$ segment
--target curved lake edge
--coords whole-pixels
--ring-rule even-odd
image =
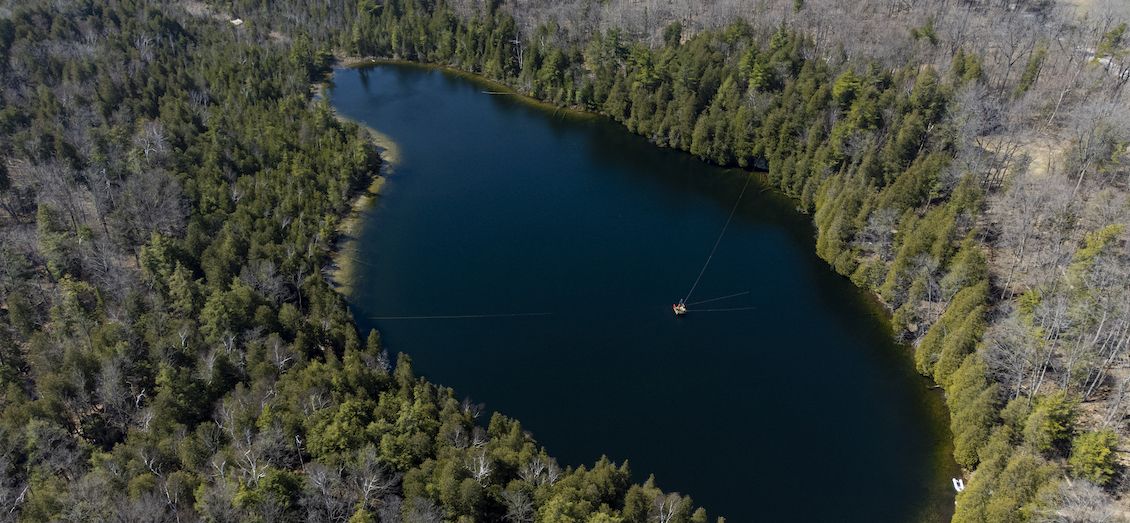
[[[646,141],[654,148],[675,151],[689,158],[694,158],[704,164],[747,173],[756,172],[729,166],[719,166],[707,160],[700,160],[683,150],[658,146],[603,114],[574,107],[560,107],[520,93],[509,86],[473,73],[446,65],[387,59],[365,58],[339,58],[335,72],[344,69],[366,69],[384,66],[403,67],[438,72],[453,76],[490,90],[483,93],[490,95],[504,95],[554,117],[565,115],[573,118],[605,120],[627,135],[634,136]],[[938,431],[945,436],[934,450],[938,493],[935,499],[922,503],[921,516],[914,519],[921,521],[933,521],[948,520],[953,510],[954,493],[950,487],[948,478],[951,473],[959,473],[952,456],[952,437],[949,426],[949,412],[942,400],[944,391],[930,379],[913,371],[912,350],[908,344],[894,343],[899,349],[893,356],[897,357],[902,365],[918,378],[921,388],[917,393],[928,395],[933,398],[926,409],[931,431]],[[382,174],[375,177],[376,193],[364,192],[355,199],[347,236],[332,255],[347,264],[364,225],[363,216],[372,206],[384,181],[386,165],[390,169],[395,162],[382,163]],[[856,285],[847,277],[838,273],[825,261],[821,260],[829,272],[846,281],[858,292],[869,313],[890,332],[891,312],[874,291]],[[391,139],[363,123],[343,116],[334,110],[335,116],[358,125],[372,133],[381,152],[382,162],[386,161],[387,150],[395,150],[396,144]],[[350,270],[340,270],[335,273],[341,293],[349,300],[349,291],[358,276],[351,264]],[[795,203],[797,200],[758,180],[758,185],[772,190],[772,195]],[[807,223],[815,233],[811,215],[794,206],[797,216],[808,216]],[[810,241],[809,248],[814,249],[815,243]],[[332,84],[332,73],[326,81]]]
[[[565,115],[576,118],[585,119],[608,118],[603,113],[595,112],[572,106],[564,107],[549,103],[523,93],[506,84],[490,79],[479,74],[454,67],[449,65],[417,62],[406,60],[366,57],[337,57],[335,69],[365,69],[385,65],[415,68],[423,70],[438,71],[460,78],[491,91],[484,91],[484,94],[509,96],[528,106],[551,112],[556,116]],[[332,72],[329,79],[332,81]]]
[[[349,118],[333,108],[325,94],[326,90],[332,82],[332,74],[328,74],[324,80],[313,86],[316,100],[325,100],[333,117],[339,121],[355,125],[369,136],[369,142],[373,145],[380,160],[380,170],[374,174],[366,187],[356,192],[351,198],[348,211],[339,217],[339,221],[335,229],[335,236],[328,258],[328,263],[322,272],[328,283],[347,300],[352,291],[352,286],[356,278],[357,266],[366,264],[358,256],[359,237],[363,230],[365,213],[376,204],[388,179],[392,175],[399,160],[398,146],[394,140],[365,123]]]

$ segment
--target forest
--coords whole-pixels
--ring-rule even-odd
[[[707,521],[689,497],[660,491],[653,481],[633,486],[626,463],[563,469],[513,421],[499,415],[480,421],[481,407],[412,374],[410,358],[385,354],[378,333],[357,333],[342,298],[322,278],[340,218],[380,165],[362,130],[337,120],[309,91],[339,57],[377,57],[444,65],[481,75],[548,103],[604,114],[652,141],[721,164],[759,170],[817,224],[816,252],[837,271],[877,295],[892,313],[893,336],[912,346],[915,367],[945,390],[957,460],[969,485],[958,497],[954,521],[1112,521],[1126,518],[1124,437],[1130,432],[1130,259],[1125,85],[1130,76],[1128,14],[1118,3],[1089,2],[1086,8],[1050,1],[595,1],[354,0],[318,3],[239,0],[204,2],[74,1],[39,6],[0,3],[0,370],[5,391],[0,408],[0,514],[14,520],[142,519],[428,521]]]

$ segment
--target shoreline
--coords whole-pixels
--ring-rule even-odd
[[[388,136],[367,125],[340,114],[331,104],[329,107],[334,118],[340,122],[354,124],[367,134],[380,159],[379,171],[373,175],[369,185],[352,196],[349,211],[339,217],[339,221],[335,229],[335,238],[329,253],[329,261],[322,271],[329,284],[347,299],[352,292],[357,265],[366,264],[358,258],[359,244],[359,236],[363,230],[364,215],[373,208],[382,195],[386,184],[399,162],[399,149],[397,144]],[[314,99],[329,101],[325,93],[328,83],[332,81],[333,73],[330,73],[325,80],[313,85]]]
[[[592,111],[575,106],[561,106],[543,101],[519,91],[509,85],[457,67],[445,64],[423,63],[409,60],[339,55],[335,55],[336,67],[344,69],[356,69],[381,65],[393,65],[410,67],[429,70],[437,70],[461,78],[486,89],[483,94],[502,96],[509,96],[528,106],[563,114],[580,119],[589,119],[607,117],[603,113]]]

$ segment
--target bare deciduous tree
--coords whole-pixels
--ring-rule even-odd
[[[533,523],[535,514],[534,507],[531,498],[525,493],[517,490],[505,489],[501,495],[506,507],[507,511],[504,517],[509,523]]]
[[[465,458],[465,466],[472,476],[481,486],[485,486],[493,470],[490,458],[487,456],[485,448],[477,450],[477,452],[473,451]]]
[[[348,471],[349,479],[359,504],[372,508],[383,497],[393,493],[401,478],[400,474],[392,472],[379,462],[378,454],[376,448],[368,445],[360,454],[354,465]]]
[[[675,520],[683,510],[687,500],[675,492],[666,494],[660,494],[654,499],[652,515],[653,520],[659,523],[670,523]]]
[[[319,463],[310,463],[304,468],[306,475],[305,488],[300,503],[304,507],[308,521],[346,522],[353,513],[354,501],[353,496],[349,495],[343,480],[343,469],[339,467],[331,468]]]
[[[1060,483],[1053,509],[1038,515],[1033,519],[1039,523],[1107,523],[1119,521],[1118,511],[1111,496],[1105,492],[1099,487],[1083,479],[1073,479],[1065,478]]]
[[[416,497],[408,500],[409,509],[403,519],[404,523],[441,523],[443,520],[443,513],[441,508],[433,500],[420,497]]]
[[[155,232],[167,235],[174,235],[180,232],[187,216],[187,210],[179,182],[165,171],[159,169],[131,176],[122,184],[119,203],[112,216],[113,228],[125,246],[136,246],[148,241],[151,234]]]

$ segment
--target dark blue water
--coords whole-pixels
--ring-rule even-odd
[[[521,421],[565,466],[591,463],[602,455],[629,462],[640,480],[653,472],[662,488],[689,494],[712,514],[734,521],[895,521],[944,519],[952,504],[948,434],[940,399],[912,370],[904,349],[891,343],[880,309],[814,255],[811,221],[754,179],[690,302],[746,291],[751,294],[696,307],[684,318],[675,318],[669,306],[689,290],[749,174],[708,166],[681,153],[659,149],[602,118],[579,118],[537,108],[510,97],[484,94],[487,87],[433,69],[390,65],[337,71],[331,97],[337,110],[380,131],[397,143],[400,157],[377,205],[366,214],[358,252],[366,264],[356,276],[350,301],[361,328],[377,327],[390,350],[407,352],[423,375]],[[548,313],[537,317],[410,320],[379,320],[380,316]],[[712,312],[698,310],[742,307],[753,310]]]

